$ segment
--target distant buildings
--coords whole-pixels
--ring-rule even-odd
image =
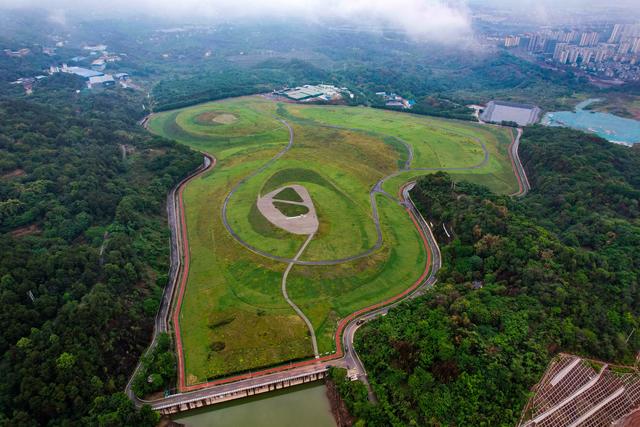
[[[75,66],[69,66],[64,62],[60,67],[56,64],[50,66],[47,71],[48,75],[52,75],[58,73],[65,73],[75,75],[85,79],[88,88],[90,89],[114,86],[118,81],[124,88],[128,87],[138,89],[140,88],[129,81],[129,76],[127,73],[105,74],[104,70],[108,63],[120,61],[121,57],[117,55],[111,54],[106,51],[107,46],[103,44],[92,46],[85,46],[84,49],[91,51],[91,56],[85,57],[77,57],[71,58],[72,62],[79,63],[85,61],[91,61],[90,68]],[[32,77],[23,77],[11,83],[23,86],[27,94],[31,94],[35,83],[48,77],[45,75],[39,75]],[[4,49],[5,54],[12,57],[23,57],[31,53],[31,49],[24,48],[16,51]],[[42,47],[42,53],[51,56],[55,54],[56,48],[48,47]],[[59,42],[55,46],[63,46],[65,43]]]
[[[581,46],[593,46],[597,45],[599,38],[599,33],[597,32],[584,32],[586,33],[582,33],[579,44]]]
[[[510,122],[516,123],[521,126],[525,126],[538,122],[541,111],[537,106],[501,101],[489,101],[480,117],[485,122],[497,123]]]
[[[105,60],[100,58],[93,61],[92,60],[91,67],[92,69],[98,71],[104,71],[104,70],[106,66]]]
[[[75,66],[69,67],[65,64],[63,64],[59,71],[65,73],[73,74],[81,77],[87,79],[94,77],[103,75],[104,73],[94,70],[81,67],[77,67]]]
[[[97,44],[99,45],[89,46],[85,46],[84,49],[93,52],[101,52],[106,51],[107,47],[106,45],[102,44]]]
[[[519,36],[506,36],[504,46],[508,48],[517,47],[519,46],[521,41],[521,37]]]
[[[113,76],[106,74],[108,75],[93,76],[89,78],[88,82],[88,86],[90,89],[95,88],[112,86],[116,84]]]
[[[19,78],[19,79],[10,83],[13,85],[22,85],[24,89],[26,94],[29,95],[33,93],[33,85],[37,82],[48,77],[44,75],[38,75],[34,77]]]
[[[128,73],[120,73],[116,74],[116,78],[110,74],[106,74],[97,70],[73,66],[68,68],[67,64],[63,64],[60,68],[53,66],[50,67],[50,73],[52,74],[58,72],[73,74],[86,79],[88,88],[90,89],[106,87],[115,85],[116,80],[128,80]]]
[[[23,48],[16,51],[13,51],[9,49],[4,49],[4,52],[7,56],[12,57],[24,57],[28,55],[31,51],[29,48]]]
[[[509,35],[504,38],[504,47],[511,49],[522,49],[545,61],[580,69],[588,73],[600,76],[617,78],[626,81],[640,81],[640,24],[615,24],[608,33],[607,27],[583,30],[554,30],[550,29],[532,33]]]
[[[305,85],[291,89],[287,88],[283,90],[274,92],[278,95],[284,96],[292,100],[299,102],[303,102],[326,101],[324,102],[338,101],[342,100],[344,95],[353,98],[353,94],[346,88],[340,88],[330,85],[321,84],[319,85]]]
[[[607,42],[612,44],[615,43],[619,40],[619,37],[625,25],[621,24],[615,24],[611,34]]]
[[[387,94],[386,92],[377,92],[376,95],[382,98],[385,102],[385,106],[390,107],[406,109],[411,109],[416,102],[412,100],[408,100],[394,93]]]

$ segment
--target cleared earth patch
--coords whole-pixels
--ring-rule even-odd
[[[221,125],[230,124],[236,121],[237,117],[233,114],[229,113],[212,111],[208,111],[200,114],[194,117],[195,122],[201,125]]]

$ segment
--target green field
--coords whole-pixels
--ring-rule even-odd
[[[318,215],[319,229],[300,258],[306,261],[336,260],[365,252],[376,246],[377,236],[369,193],[379,180],[398,171],[409,159],[408,144],[413,150],[412,168],[466,168],[478,165],[477,169],[452,171],[453,177],[484,184],[494,191],[507,194],[516,191],[517,185],[507,153],[511,133],[504,129],[367,108],[311,106],[280,104],[256,96],[226,100],[154,115],[148,124],[151,131],[216,156],[218,163],[212,171],[186,185],[184,196],[191,261],[187,286],[180,317],[187,383],[193,384],[210,378],[312,356],[311,339],[304,323],[288,305],[279,291],[286,264],[257,254],[241,245],[225,228],[222,219],[222,205],[229,192],[242,180],[228,202],[227,217],[230,225],[240,238],[262,252],[290,259],[297,253],[307,236],[291,234],[271,224],[256,208],[257,197],[287,185],[301,184],[309,191]],[[376,198],[383,239],[382,246],[365,257],[333,265],[293,266],[287,281],[288,293],[313,324],[321,354],[334,351],[334,334],[338,320],[356,310],[391,297],[412,285],[424,269],[426,254],[410,218],[396,201],[377,193]],[[404,181],[429,171],[408,171],[386,181],[383,189],[395,197]],[[288,144],[289,132],[278,119],[286,119],[296,135],[292,149],[258,174],[253,174]],[[275,205],[289,216],[301,214],[300,206],[283,203]],[[296,195],[285,190],[276,198],[297,201]],[[486,164],[482,143],[490,155]]]

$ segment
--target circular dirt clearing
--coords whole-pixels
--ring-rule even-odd
[[[230,113],[221,112],[209,111],[197,115],[194,119],[196,123],[203,125],[222,125],[234,123],[237,119],[237,117]]]

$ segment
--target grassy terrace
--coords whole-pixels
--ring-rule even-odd
[[[467,167],[481,163],[484,157],[480,142],[484,142],[491,156],[486,165],[476,170],[454,172],[457,178],[483,183],[499,193],[512,193],[517,187],[506,151],[510,138],[507,130],[373,109],[279,104],[255,96],[221,101],[154,115],[149,125],[151,131],[216,156],[218,164],[210,173],[186,186],[184,198],[192,265],[180,315],[187,381],[190,385],[211,378],[311,356],[312,350],[308,330],[280,294],[280,284],[286,264],[255,254],[240,244],[226,231],[221,217],[222,203],[233,186],[261,167],[288,144],[288,130],[277,118],[285,118],[295,131],[294,147],[266,170],[244,182],[228,202],[228,221],[241,238],[258,248],[275,255],[293,257],[307,237],[286,233],[262,216],[255,205],[258,196],[292,183],[306,186],[316,207],[320,228],[301,258],[305,260],[321,260],[348,257],[373,247],[377,238],[368,194],[378,180],[398,170],[408,158],[407,149],[398,137],[413,147],[414,157],[411,167]],[[410,286],[422,272],[426,259],[419,236],[402,207],[383,195],[376,196],[384,240],[382,247],[366,258],[331,266],[294,266],[288,278],[288,293],[310,319],[315,329],[321,353],[333,351],[336,321],[354,311],[393,296]],[[407,172],[385,183],[385,189],[392,195],[412,176],[427,172]],[[296,200],[285,189],[281,200]]]

